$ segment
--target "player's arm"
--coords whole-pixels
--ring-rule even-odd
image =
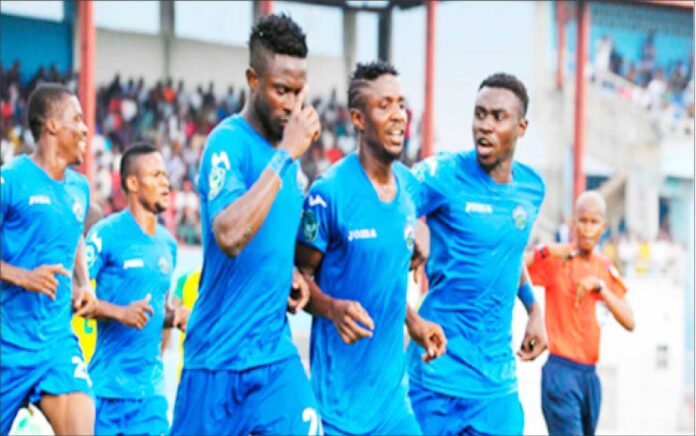
[[[58,285],[57,275],[62,275],[66,277],[70,277],[70,272],[65,269],[61,264],[49,265],[43,265],[31,270],[15,266],[0,260],[0,280],[5,282],[22,288],[28,291],[46,295],[53,300],[55,300],[55,295]]]
[[[85,252],[86,248],[84,236],[81,235],[78,244],[76,251],[74,264],[72,290],[73,294],[72,302],[74,311],[77,316],[87,317],[97,309],[98,305],[98,301],[89,280],[89,270],[87,264]]]
[[[548,257],[561,258],[565,258],[571,254],[573,250],[573,245],[561,243],[552,243],[539,248],[536,248],[526,253],[524,257],[525,264],[528,268],[535,262]]]
[[[342,340],[349,345],[363,338],[371,337],[374,326],[373,320],[359,302],[355,301],[335,299],[323,292],[313,279],[316,270],[323,260],[323,252],[297,241],[295,253],[295,263],[309,286],[310,298],[305,310],[315,316],[320,316],[332,320]]]
[[[424,266],[430,254],[430,230],[423,218],[416,221],[415,239],[414,248],[410,264],[410,270],[416,270],[421,267]]]
[[[176,306],[170,300],[168,291],[166,298],[165,311],[163,328],[167,329],[170,328],[179,328],[180,330],[185,332],[190,313],[190,311],[181,305]]]
[[[415,342],[427,351],[422,356],[423,361],[427,363],[445,354],[447,339],[440,325],[431,322],[424,319],[413,309],[407,304],[407,310],[405,322],[408,330],[409,335]]]
[[[274,156],[257,181],[252,185],[250,189],[226,207],[214,218],[212,226],[216,241],[222,250],[230,257],[237,257],[256,234],[265,220],[281,187],[284,171],[291,165],[293,160],[301,156],[309,146],[313,138],[317,137],[320,132],[320,125],[319,118],[314,108],[310,106],[302,108],[306,86],[297,97],[295,106],[284,129],[283,137]]]
[[[100,300],[96,310],[91,314],[89,314],[89,318],[114,321],[118,322],[128,327],[135,328],[140,330],[145,326],[154,313],[154,309],[150,305],[151,294],[147,294],[145,298],[131,303],[127,306],[118,305],[104,300]]]
[[[528,319],[523,340],[517,355],[524,361],[529,361],[534,360],[548,347],[544,324],[543,313],[540,304],[535,300],[532,285],[527,271],[527,267],[523,265],[520,278],[518,292],[518,297],[522,302],[528,314]]]

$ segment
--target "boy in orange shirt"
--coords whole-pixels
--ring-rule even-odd
[[[594,435],[599,415],[601,400],[601,388],[595,369],[599,354],[600,330],[599,312],[608,310],[625,329],[632,331],[635,326],[632,310],[624,297],[627,290],[617,270],[609,258],[594,250],[606,228],[606,204],[601,195],[595,191],[587,191],[577,198],[573,220],[574,241],[570,244],[553,244],[532,250],[525,258],[532,283],[546,288],[545,314],[550,356],[542,371],[542,408],[550,435]]]

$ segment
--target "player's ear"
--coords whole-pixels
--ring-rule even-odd
[[[523,137],[525,133],[528,126],[528,121],[524,116],[519,119],[517,129],[518,129],[518,133],[517,137],[519,138]]]
[[[56,135],[58,131],[59,127],[59,121],[54,117],[48,117],[44,122],[44,129],[51,135]]]
[[[354,127],[359,131],[365,131],[365,123],[364,114],[362,110],[357,108],[351,108],[350,113],[351,121]]]
[[[255,92],[258,88],[259,77],[257,72],[251,67],[250,67],[246,69],[245,73],[247,81],[247,83],[249,87],[252,92]]]
[[[128,192],[137,192],[138,190],[139,185],[138,180],[135,174],[132,174],[127,176],[126,181],[126,185],[128,189]]]

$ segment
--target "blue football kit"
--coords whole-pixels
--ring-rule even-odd
[[[291,337],[286,312],[287,299],[291,288],[295,241],[300,221],[304,191],[300,181],[304,180],[297,161],[293,162],[282,174],[282,185],[265,220],[254,237],[236,257],[230,257],[222,251],[216,241],[212,226],[219,213],[250,189],[268,166],[277,150],[240,116],[232,116],[219,123],[209,136],[201,160],[198,186],[200,195],[203,239],[203,265],[198,298],[189,320],[184,347],[184,365],[175,405],[171,434],[238,434],[261,433],[290,434],[314,434],[319,431],[320,425],[313,394]]]
[[[151,298],[149,304],[155,312],[141,330],[126,326],[115,320],[99,320],[97,340],[94,354],[89,365],[89,371],[94,381],[94,390],[96,397],[96,423],[95,430],[97,434],[163,434],[168,432],[167,403],[164,392],[164,375],[160,352],[167,294],[170,287],[172,273],[176,264],[177,248],[176,241],[164,227],[158,224],[153,235],[146,233],[134,218],[130,210],[126,209],[101,220],[91,228],[87,237],[86,255],[91,277],[96,281],[96,294],[99,299],[122,307],[143,299],[149,294]]]
[[[0,282],[1,337],[0,358],[0,407],[2,415],[0,433],[7,434],[20,407],[39,401],[43,393],[55,395],[77,392],[92,394],[91,383],[79,344],[71,326],[72,310],[72,275],[77,247],[84,228],[84,221],[89,205],[89,186],[85,177],[68,167],[62,180],[53,179],[27,155],[17,157],[2,168],[0,179],[0,224],[2,228],[2,262],[29,270],[45,265],[61,264],[70,273],[71,277],[55,274],[58,284],[54,301],[45,295],[29,291],[5,282]]]
[[[416,182],[409,170],[399,162],[392,164],[398,191],[392,202],[382,202],[363,168],[357,154],[353,153],[338,162],[314,182],[304,203],[302,224],[298,233],[298,241],[321,252],[324,257],[315,274],[317,283],[324,293],[336,299],[358,301],[374,321],[373,337],[362,339],[351,345],[344,343],[331,319],[313,317],[310,343],[311,383],[316,396],[325,434],[421,434],[420,430],[410,405],[404,380],[406,364],[404,345],[404,323],[406,316],[408,271],[415,240],[416,211],[407,186]]]
[[[516,362],[511,346],[513,309],[518,291],[524,250],[544,196],[545,186],[541,177],[530,167],[513,160],[511,184],[499,184],[479,165],[475,150],[456,154],[442,153],[418,163],[412,171],[420,183],[413,192],[419,216],[425,215],[431,234],[431,253],[426,267],[430,288],[419,311],[421,316],[442,326],[448,341],[446,354],[428,364],[422,362],[419,350],[412,343],[408,349],[412,405],[425,434],[466,433],[521,434],[525,422],[517,394]],[[458,419],[450,419],[452,412],[462,409],[471,411],[465,416],[460,414]],[[506,414],[495,413],[495,409],[508,410]],[[451,410],[442,405],[450,403]]]

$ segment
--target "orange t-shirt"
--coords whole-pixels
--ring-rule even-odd
[[[528,268],[531,280],[534,285],[545,287],[545,321],[549,343],[549,352],[582,364],[595,364],[599,358],[600,327],[597,317],[597,302],[602,303],[600,295],[591,292],[585,295],[578,308],[575,308],[576,290],[578,282],[585,277],[593,275],[603,280],[609,291],[622,298],[627,290],[617,270],[607,256],[594,252],[588,260],[572,255],[565,258],[543,255],[544,249],[535,249],[533,262]]]

